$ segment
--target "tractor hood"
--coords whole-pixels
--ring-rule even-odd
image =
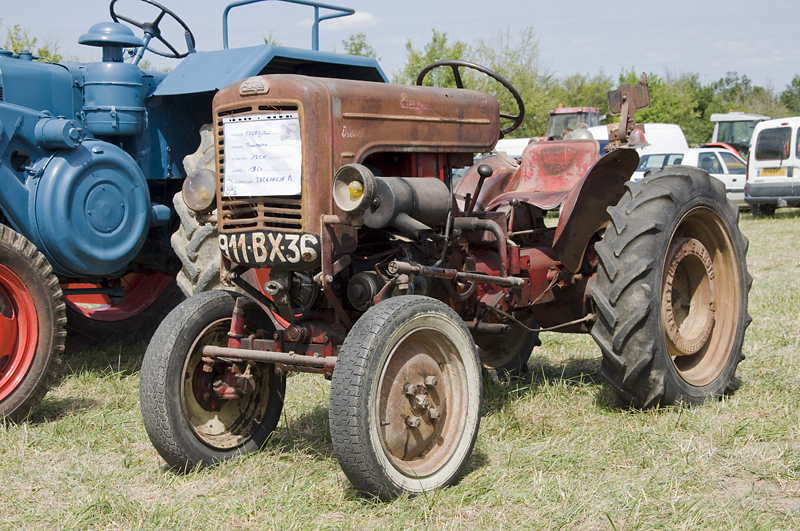
[[[236,81],[265,73],[281,73],[307,75],[317,77],[366,80],[378,82],[389,82],[387,78],[375,59],[371,58],[268,45],[195,53],[187,56],[164,80],[155,91],[154,96],[169,96],[216,91]]]

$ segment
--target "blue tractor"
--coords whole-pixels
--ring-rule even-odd
[[[97,23],[78,39],[81,44],[102,48],[102,62],[60,64],[42,60],[29,53],[0,50],[0,323],[0,417],[21,419],[43,398],[59,365],[68,329],[107,338],[133,334],[141,326],[155,327],[161,319],[147,319],[153,309],[174,306],[185,295],[210,289],[219,282],[219,251],[216,243],[215,212],[198,213],[184,205],[182,186],[188,174],[207,171],[213,176],[212,99],[218,89],[240,79],[263,74],[280,73],[386,82],[386,76],[374,59],[318,51],[318,27],[321,20],[353,14],[354,10],[303,0],[282,0],[315,8],[311,51],[270,45],[231,49],[227,45],[227,19],[230,9],[263,0],[241,0],[227,6],[223,15],[223,50],[196,52],[194,36],[184,21],[167,8],[151,0],[141,0],[153,11],[151,21],[143,23],[121,12],[115,0],[110,5],[111,22]],[[172,72],[148,71],[139,67],[145,52],[182,60]],[[169,21],[183,28],[185,43],[171,42],[161,28]],[[320,8],[331,12],[320,16]]]

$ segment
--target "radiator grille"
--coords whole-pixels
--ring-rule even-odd
[[[248,107],[217,114],[215,131],[217,136],[218,168],[218,193],[220,198],[221,212],[218,212],[218,231],[223,232],[239,232],[257,230],[274,230],[284,232],[304,232],[304,225],[302,204],[304,196],[239,197],[226,197],[222,195],[224,170],[224,139],[222,121],[222,117],[264,113],[263,106],[259,110]],[[269,107],[270,111],[297,111],[297,107]]]

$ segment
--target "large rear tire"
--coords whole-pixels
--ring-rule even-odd
[[[595,248],[600,258],[597,279],[589,291],[596,305],[598,319],[590,332],[603,353],[601,372],[614,388],[621,403],[642,408],[681,403],[689,405],[720,396],[728,391],[736,369],[743,356],[741,352],[745,331],[751,320],[747,312],[748,294],[752,281],[746,266],[747,239],[738,229],[738,208],[726,198],[723,184],[697,168],[671,166],[655,172],[642,181],[626,183],[627,191],[617,206],[608,209],[611,220],[603,239]]]
[[[177,192],[172,201],[181,222],[180,228],[171,236],[171,246],[183,265],[177,276],[177,284],[187,297],[206,291],[225,288],[220,281],[220,271],[221,253],[218,246],[216,226],[210,223],[201,223],[197,218],[196,213],[188,208],[183,199],[182,192]],[[193,172],[203,169],[215,172],[213,129],[210,123],[200,128],[201,143],[196,152],[184,158],[184,168],[187,176]]]
[[[414,495],[452,484],[457,480],[473,449],[479,426],[482,398],[480,367],[474,343],[467,329],[454,311],[439,301],[422,296],[402,296],[389,299],[369,309],[356,323],[346,338],[339,355],[331,384],[329,416],[333,447],[343,471],[357,489],[385,499],[403,494]]]
[[[141,372],[140,391],[140,405],[145,428],[155,448],[170,466],[180,471],[209,466],[234,457],[259,450],[278,424],[284,400],[285,376],[277,376],[273,364],[242,364],[241,373],[254,381],[254,391],[234,399],[219,399],[214,396],[214,385],[231,363],[218,360],[210,371],[205,370],[200,347],[204,345],[226,346],[236,300],[243,295],[224,291],[210,291],[188,299],[172,311],[157,330],[145,354]],[[254,305],[246,312],[254,327],[270,330],[271,324],[266,315]]]
[[[24,237],[8,227],[0,224],[0,417],[17,421],[25,418],[33,407],[39,403],[47,392],[61,362],[59,356],[64,349],[66,317],[58,281],[45,257]]]

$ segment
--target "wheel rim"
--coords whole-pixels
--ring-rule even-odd
[[[400,339],[386,360],[378,383],[374,413],[378,423],[378,433],[383,452],[394,468],[404,475],[412,478],[429,476],[442,468],[456,452],[461,435],[465,429],[469,399],[466,387],[466,372],[458,350],[452,341],[440,331],[432,328],[419,328],[408,333]]]
[[[126,294],[121,301],[114,302],[109,296],[103,294],[81,295],[64,295],[64,301],[70,309],[87,318],[99,321],[120,321],[137,315],[154,303],[170,284],[172,277],[158,273],[151,274],[131,273],[119,279]],[[86,289],[99,288],[98,284],[82,284],[62,284],[62,289]]]
[[[181,397],[184,415],[190,428],[201,442],[215,449],[228,450],[246,444],[259,429],[267,413],[270,398],[271,370],[250,364],[245,373],[253,376],[256,388],[254,392],[237,399],[216,399],[211,385],[220,375],[226,364],[219,362],[215,363],[211,373],[204,372],[201,348],[206,345],[227,346],[228,335],[231,319],[226,317],[207,326],[194,342],[184,365]]]
[[[18,387],[31,365],[36,353],[38,334],[38,320],[33,300],[29,292],[21,280],[9,269],[4,266],[0,265],[0,401],[4,399]]]
[[[501,368],[505,367],[514,361],[523,359],[532,352],[522,352],[532,333],[516,323],[510,323],[511,329],[507,335],[498,337],[491,337],[481,342],[478,346],[478,352],[480,361],[485,367],[494,368]],[[535,320],[532,315],[520,319],[522,323],[530,328],[535,326]],[[484,348],[480,345],[488,346],[487,342],[492,346],[488,348]]]
[[[717,213],[705,206],[689,211],[679,223],[668,248],[662,278],[661,301],[661,320],[667,347],[675,368],[682,379],[692,386],[700,387],[712,383],[724,369],[732,353],[741,299],[737,257],[727,229]]]

